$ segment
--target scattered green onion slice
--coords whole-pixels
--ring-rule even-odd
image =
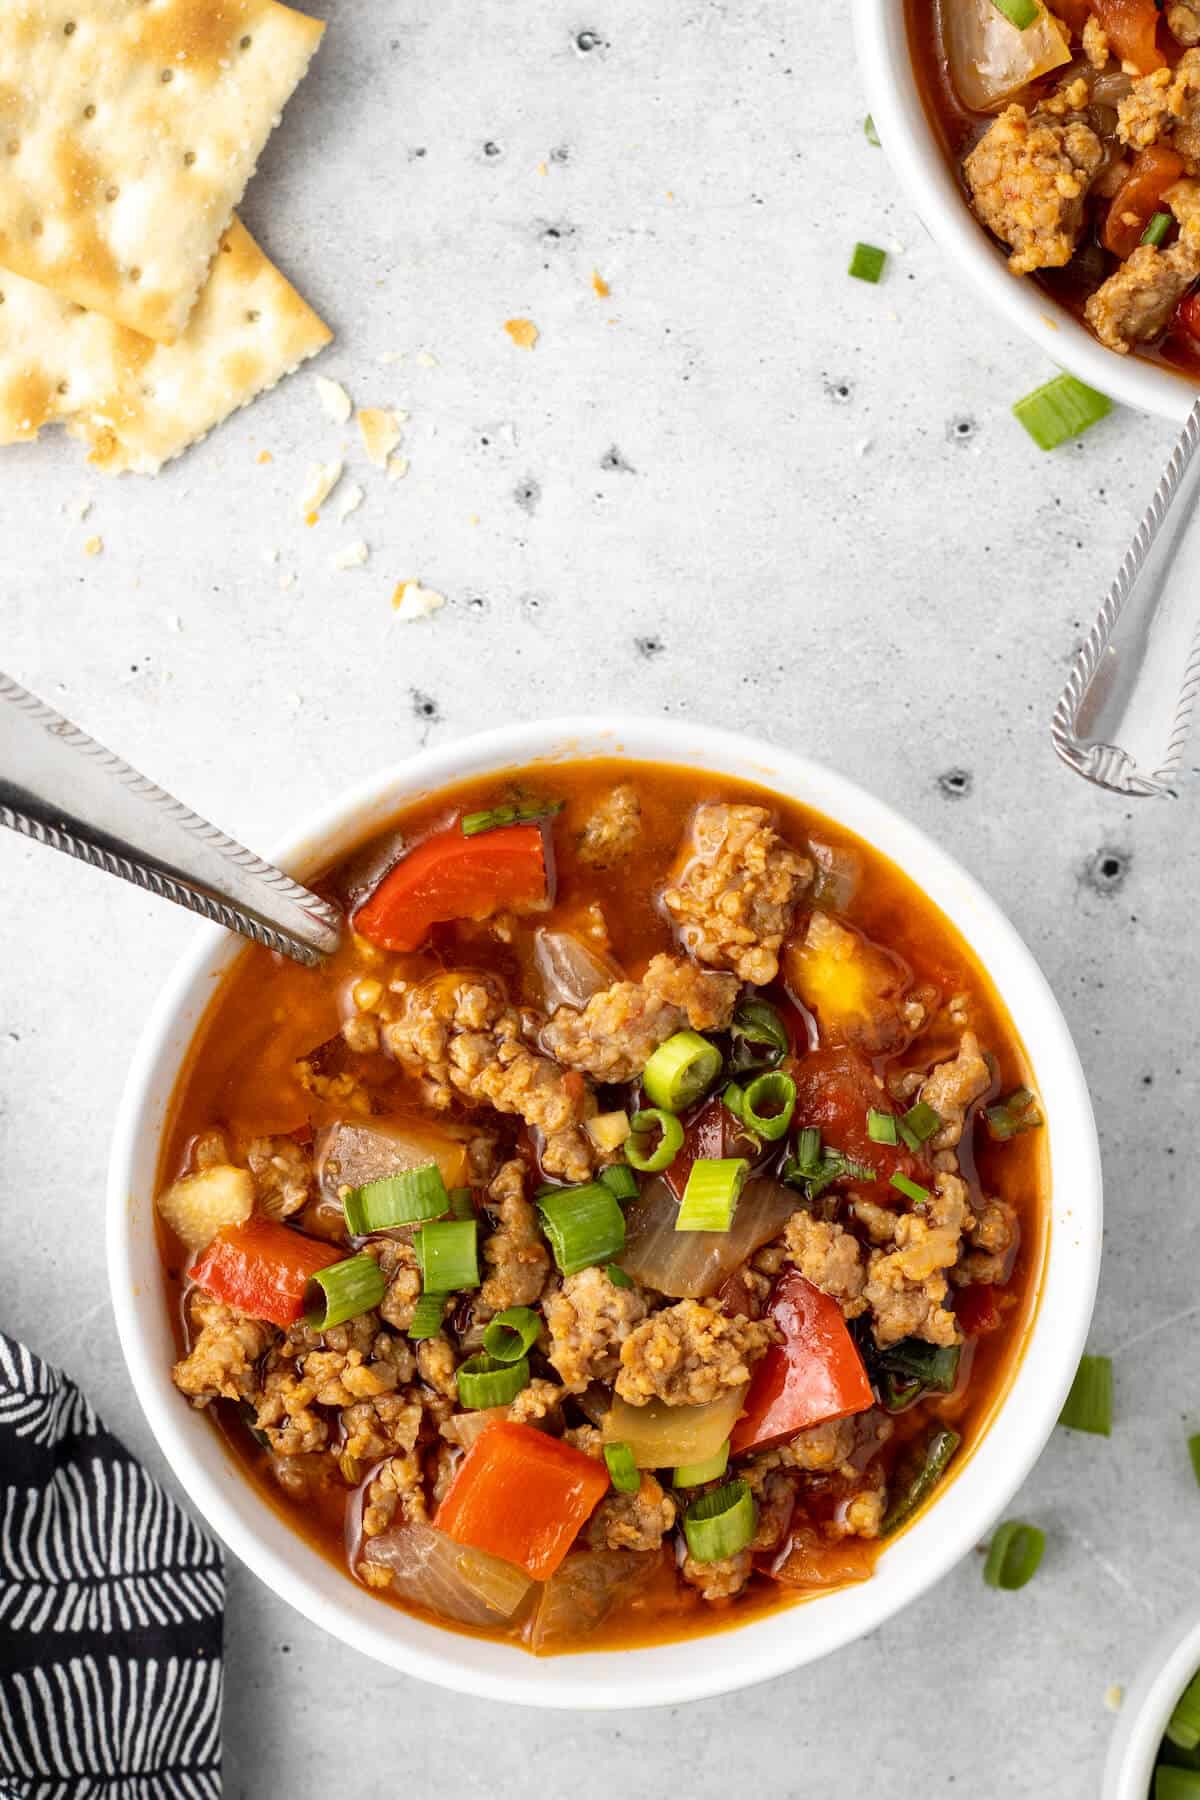
[[[735,1011],[730,1028],[732,1042],[730,1066],[735,1073],[746,1074],[775,1068],[791,1048],[789,1036],[781,1015],[775,1007],[762,999],[749,999],[741,1002]]]
[[[401,1171],[350,1190],[344,1196],[343,1205],[347,1228],[352,1236],[364,1236],[376,1231],[438,1218],[447,1212],[450,1202],[440,1169],[434,1161],[426,1165]]]
[[[1200,1434],[1189,1436],[1187,1443],[1189,1455],[1197,1482],[1200,1483]]]
[[[684,1515],[684,1529],[690,1555],[697,1563],[711,1563],[736,1555],[752,1541],[757,1527],[757,1510],[750,1488],[744,1480],[736,1479],[691,1501]]]
[[[671,1164],[684,1142],[684,1128],[673,1113],[657,1107],[640,1110],[631,1118],[631,1135],[625,1146],[625,1154],[633,1168],[643,1172],[654,1173],[664,1170]],[[658,1132],[656,1143],[653,1135]]]
[[[887,251],[868,243],[858,242],[855,246],[848,268],[848,274],[852,277],[871,284],[878,284],[887,260]]]
[[[422,1341],[437,1335],[441,1328],[449,1295],[432,1290],[421,1294],[416,1303],[407,1334],[412,1342]]]
[[[1070,1391],[1059,1417],[1059,1425],[1107,1437],[1111,1436],[1113,1411],[1113,1385],[1112,1362],[1109,1357],[1097,1355],[1083,1355]]]
[[[637,1198],[639,1191],[637,1180],[630,1167],[623,1163],[614,1163],[601,1170],[598,1178],[615,1196],[619,1201]]]
[[[1036,23],[1041,14],[1041,9],[1036,0],[992,0],[996,8],[1017,30],[1024,30]]]
[[[484,1410],[492,1407],[508,1405],[529,1382],[530,1374],[528,1361],[524,1356],[514,1362],[500,1363],[484,1352],[467,1359],[457,1370],[457,1386],[459,1401],[463,1407],[472,1410]]]
[[[449,1191],[449,1209],[451,1217],[456,1220],[473,1219],[477,1216],[472,1192],[469,1187],[457,1187]]]
[[[916,1513],[941,1480],[961,1441],[960,1434],[943,1426],[931,1434],[909,1479],[892,1501],[882,1523],[881,1535],[887,1536],[904,1524]]]
[[[610,1189],[600,1181],[580,1187],[560,1190],[538,1201],[542,1224],[561,1274],[566,1277],[597,1263],[606,1263],[623,1250],[625,1242],[625,1220],[620,1204]]]
[[[821,1166],[821,1135],[818,1129],[806,1126],[797,1134],[795,1159],[800,1175],[807,1177],[819,1174]]]
[[[985,1582],[994,1588],[1011,1591],[1021,1589],[1030,1581],[1040,1565],[1045,1547],[1045,1534],[1040,1528],[1017,1520],[1009,1520],[1001,1524],[994,1533],[983,1571]]]
[[[819,1129],[805,1127],[797,1134],[795,1155],[784,1164],[781,1176],[785,1182],[801,1185],[810,1200],[818,1198],[833,1181],[843,1178],[867,1182],[876,1181],[876,1171],[867,1165],[862,1164],[829,1147],[822,1149]]]
[[[307,1285],[305,1315],[306,1321],[313,1329],[323,1331],[370,1310],[379,1305],[386,1291],[387,1282],[376,1259],[363,1251],[315,1272]]]
[[[867,1121],[869,1138],[874,1142],[895,1146],[898,1142],[898,1123],[894,1114],[875,1109],[869,1109]]]
[[[541,1320],[539,1314],[527,1307],[513,1307],[500,1312],[486,1326],[483,1333],[484,1350],[496,1363],[507,1364],[517,1362],[535,1343],[541,1331]]]
[[[745,1124],[762,1138],[773,1141],[784,1136],[790,1125],[796,1102],[796,1084],[789,1075],[777,1070],[761,1074],[749,1083],[743,1092],[741,1116]]]
[[[424,1291],[443,1293],[480,1287],[478,1263],[478,1225],[476,1219],[466,1220],[446,1220],[427,1224],[414,1235],[414,1246],[421,1266]]]
[[[528,802],[507,804],[493,809],[465,814],[461,820],[461,829],[464,836],[471,836],[495,829],[522,823],[534,822],[555,816],[563,809],[564,801],[535,800]]]
[[[875,147],[881,147],[881,141],[872,115],[867,114],[863,123],[863,130],[868,143]]]
[[[1154,1800],[1200,1800],[1200,1774],[1191,1768],[1160,1763],[1155,1770]]]
[[[675,1222],[675,1231],[728,1231],[750,1166],[746,1158],[698,1158],[692,1165]]]
[[[610,1262],[606,1267],[606,1274],[611,1283],[615,1286],[623,1288],[631,1288],[634,1284],[632,1278],[618,1265]]]
[[[1169,231],[1173,220],[1173,215],[1166,211],[1156,211],[1150,219],[1140,241],[1142,245],[1161,246]]]
[[[1175,1704],[1165,1729],[1166,1738],[1178,1748],[1185,1751],[1195,1750],[1200,1743],[1200,1673],[1193,1677]]]
[[[890,1178],[890,1185],[919,1207],[925,1206],[931,1198],[930,1191],[901,1173],[895,1171]]]
[[[680,1488],[697,1487],[717,1479],[725,1473],[728,1463],[730,1446],[727,1440],[713,1456],[702,1462],[677,1467],[674,1472],[674,1485]]]
[[[934,1108],[924,1101],[919,1101],[897,1121],[900,1135],[909,1149],[916,1152],[938,1131],[942,1123],[941,1117]]]
[[[1112,411],[1112,400],[1064,372],[1019,400],[1011,410],[1041,450],[1050,451],[1078,436]]]
[[[624,1493],[635,1493],[640,1489],[641,1475],[636,1463],[633,1452],[629,1445],[622,1441],[604,1444],[603,1453],[613,1486],[618,1491]]]
[[[721,1072],[722,1060],[719,1050],[696,1032],[685,1030],[674,1034],[655,1050],[645,1065],[642,1077],[645,1092],[654,1107],[677,1113],[684,1110],[709,1090]]]
[[[989,1133],[994,1140],[1005,1141],[1025,1131],[1042,1127],[1043,1119],[1035,1097],[1028,1088],[1022,1087],[1017,1089],[1003,1101],[984,1110]]]

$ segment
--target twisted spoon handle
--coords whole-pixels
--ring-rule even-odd
[[[302,963],[314,966],[338,946],[341,924],[337,909],[212,826],[0,671],[0,824],[183,906]]]
[[[1200,403],[1196,402],[1097,618],[1078,655],[1054,715],[1051,734],[1059,757],[1087,779],[1127,796],[1171,795],[1190,729],[1192,712],[1200,686],[1200,485]]]

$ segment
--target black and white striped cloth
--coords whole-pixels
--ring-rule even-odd
[[[224,1578],[216,1545],[108,1432],[73,1382],[0,1332],[0,1800],[219,1800]]]

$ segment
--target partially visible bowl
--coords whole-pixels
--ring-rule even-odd
[[[1102,346],[1077,320],[1034,283],[1011,275],[1003,252],[974,218],[925,111],[911,55],[903,0],[851,0],[861,70],[870,110],[890,163],[924,225],[951,263],[994,309],[1033,340],[1048,358],[1096,389],[1133,408],[1183,423],[1196,399],[1195,386],[1187,376],[1135,356],[1122,356]]]
[[[1112,1737],[1105,1767],[1102,1800],[1150,1800],[1156,1756],[1169,1718],[1184,1688],[1200,1667],[1200,1608],[1194,1607],[1174,1620],[1155,1642],[1123,1700],[1120,1716]]]
[[[664,720],[605,718],[546,722],[506,728],[422,753],[373,776],[290,835],[273,860],[303,879],[380,827],[406,802],[456,781],[545,760],[622,756],[698,768],[769,786],[835,819],[912,874],[972,946],[1003,1000],[1032,1062],[1047,1126],[1051,1219],[1040,1293],[1009,1387],[983,1437],[933,1507],[884,1551],[870,1580],[798,1606],[774,1608],[738,1629],[736,1651],[725,1632],[647,1647],[536,1660],[513,1644],[454,1634],[384,1604],[332,1565],[261,1499],[207,1420],[184,1403],[170,1380],[176,1352],[154,1231],[154,1200],[160,1140],[174,1084],[215,982],[240,952],[240,942],[216,926],[202,929],[149,1018],[128,1078],[112,1147],[108,1194],[108,1260],[114,1310],[130,1374],[151,1428],[190,1500],[234,1553],[277,1593],[326,1630],[387,1665],[450,1688],[489,1698],[553,1707],[639,1707],[713,1696],[785,1673],[864,1635],[930,1586],[985,1535],[1029,1471],[1052,1431],[1083,1350],[1095,1294],[1101,1242],[1101,1181],[1097,1138],[1085,1081],[1065,1021],[1034,959],[994,903],[949,856],[885,804],[819,764],[747,736]]]

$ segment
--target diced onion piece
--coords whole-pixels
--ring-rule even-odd
[[[576,1646],[579,1638],[594,1629],[652,1578],[662,1559],[658,1553],[622,1550],[572,1551],[542,1588],[532,1628],[530,1646],[536,1655]]]
[[[418,1119],[391,1122],[337,1120],[319,1134],[315,1148],[315,1164],[320,1185],[327,1198],[340,1203],[344,1187],[356,1188],[402,1171],[436,1163],[447,1189],[462,1185],[469,1180],[467,1131],[460,1137],[453,1126],[440,1127]]]
[[[494,1626],[513,1619],[534,1585],[524,1571],[485,1552],[458,1544],[431,1526],[414,1522],[367,1541],[363,1553],[365,1562],[390,1568],[392,1572],[391,1591],[403,1600],[453,1622],[482,1627]]]
[[[489,1426],[507,1419],[509,1406],[497,1406],[490,1408],[453,1414],[444,1427],[442,1435],[459,1445],[464,1451],[470,1449],[477,1439]]]
[[[958,0],[945,11],[946,46],[952,81],[960,99],[968,109],[984,112],[996,110],[1027,85],[1071,60],[1069,38],[1057,21],[1041,7],[1037,22],[1022,31],[1012,24],[991,0]]]
[[[612,1154],[621,1148],[630,1134],[630,1119],[624,1109],[594,1116],[585,1122],[585,1130],[598,1150],[606,1154]]]
[[[657,1176],[645,1183],[639,1199],[631,1203],[626,1212],[626,1246],[619,1263],[628,1273],[644,1285],[673,1298],[700,1298],[714,1293],[729,1274],[764,1244],[777,1237],[800,1202],[795,1191],[768,1177],[752,1179],[745,1185],[728,1231],[675,1231],[679,1205],[666,1179]]]
[[[158,1199],[158,1210],[169,1227],[191,1252],[203,1250],[221,1228],[243,1223],[251,1214],[254,1198],[254,1181],[248,1170],[227,1164],[216,1164],[175,1181]]]
[[[694,1406],[671,1406],[656,1398],[638,1407],[617,1396],[602,1424],[602,1434],[605,1444],[624,1442],[629,1448],[639,1469],[686,1467],[710,1461],[727,1441],[743,1406],[747,1383],[727,1391],[711,1402]]]
[[[563,1005],[582,1010],[590,998],[620,980],[619,974],[613,969],[577,935],[571,932],[542,927],[535,931],[533,956],[535,971],[540,982],[542,1010],[551,1014]]]

